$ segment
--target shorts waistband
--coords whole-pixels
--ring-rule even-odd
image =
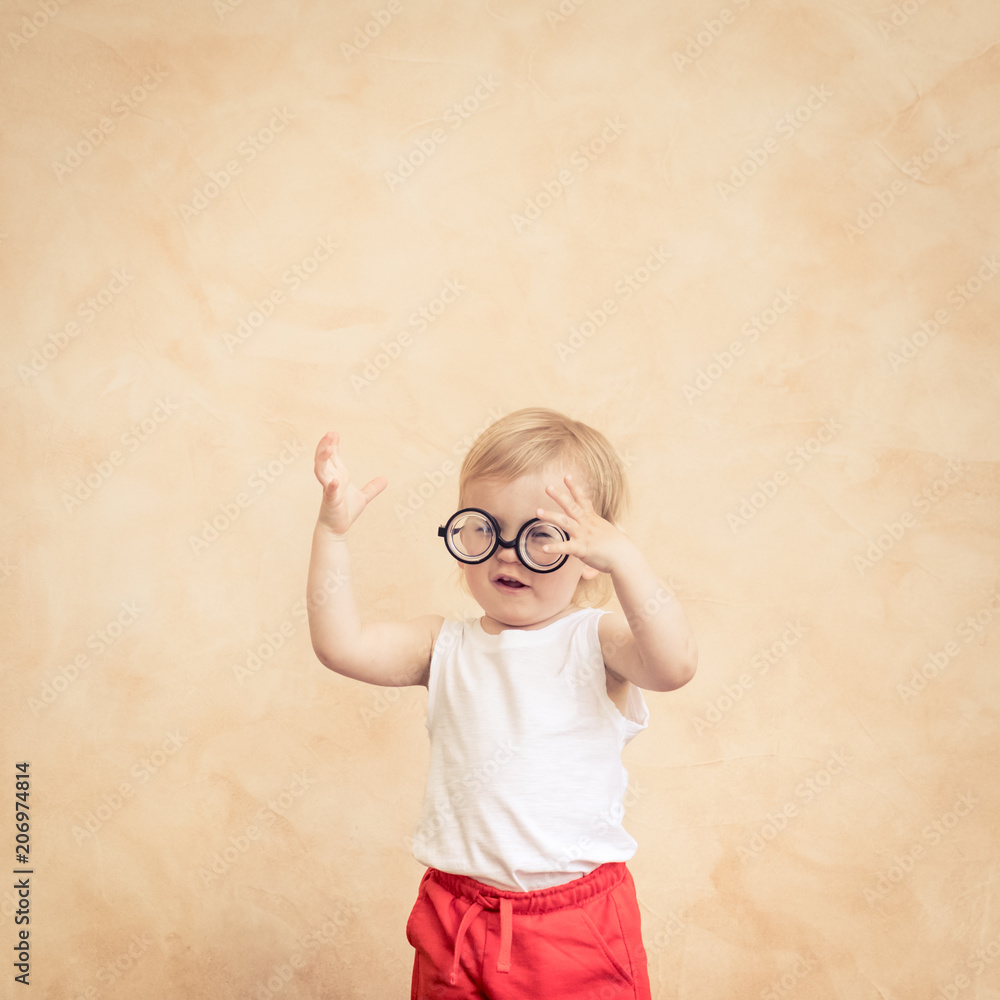
[[[627,869],[625,862],[607,862],[585,875],[563,884],[535,890],[523,891],[498,889],[467,876],[442,871],[435,868],[428,868],[422,879],[432,879],[457,897],[472,901],[480,900],[493,902],[492,909],[499,909],[501,900],[510,905],[510,912],[520,914],[548,912],[566,907],[575,906],[608,892],[616,886],[626,877]]]

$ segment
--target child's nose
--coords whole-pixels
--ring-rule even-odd
[[[517,562],[518,558],[514,547],[507,548],[498,546],[496,554],[497,558],[504,562]]]

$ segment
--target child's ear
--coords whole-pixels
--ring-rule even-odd
[[[600,571],[593,567],[584,564],[582,568],[581,579],[588,581],[597,577],[600,573]]]

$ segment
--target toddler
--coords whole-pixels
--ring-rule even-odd
[[[366,505],[388,485],[382,476],[357,489],[339,456],[337,432],[328,433],[316,447],[315,472],[324,489],[309,567],[309,593],[332,575],[348,581],[308,614],[313,648],[321,663],[342,675],[376,685],[425,685],[431,762],[412,853],[425,868],[405,932],[415,951],[410,1000],[651,1000],[634,883],[626,864],[638,846],[621,825],[627,778],[620,751],[649,721],[642,690],[669,691],[689,682],[696,668],[697,647],[682,610],[633,541],[617,525],[628,500],[622,463],[602,433],[547,408],[526,408],[495,421],[472,445],[460,468],[458,509],[439,530],[447,555],[456,559],[466,588],[484,613],[466,621],[428,614],[405,622],[362,624],[349,583],[347,532]],[[622,611],[603,610],[613,587]]]

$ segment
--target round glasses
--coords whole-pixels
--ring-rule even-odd
[[[553,572],[565,563],[569,555],[562,553],[544,552],[543,546],[569,540],[569,534],[557,525],[534,518],[524,523],[513,540],[504,540],[501,536],[499,524],[491,514],[479,508],[464,508],[451,516],[446,525],[438,528],[438,535],[443,538],[450,553],[461,562],[468,564],[478,564],[490,558],[498,547],[514,548],[519,561],[530,570],[539,573]]]

